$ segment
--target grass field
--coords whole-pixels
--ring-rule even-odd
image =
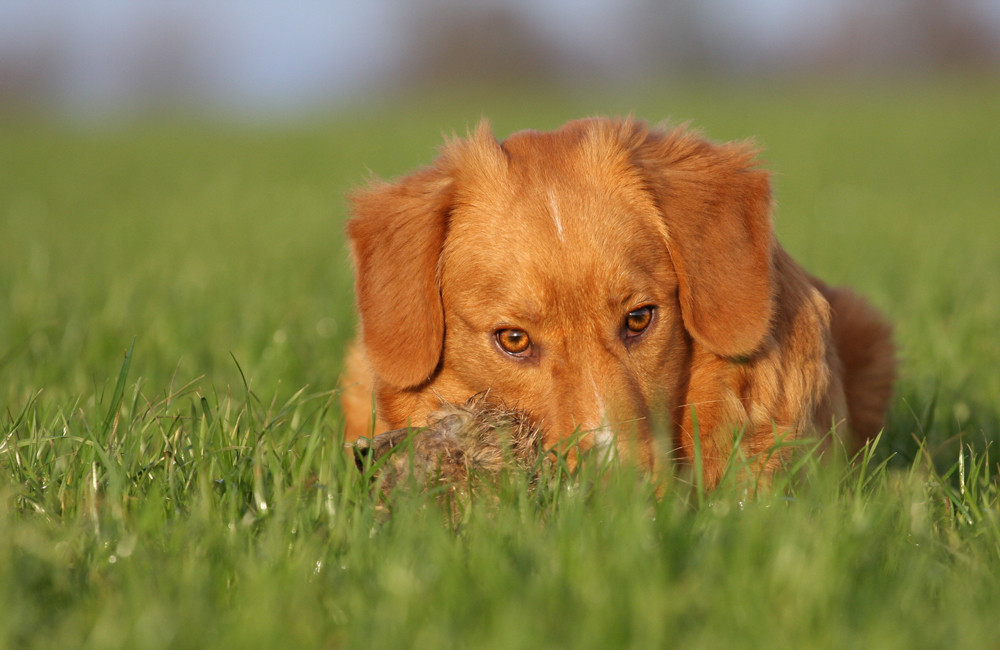
[[[1000,83],[961,80],[876,84],[680,87],[633,93],[455,92],[439,98],[396,98],[292,126],[224,125],[160,120],[107,129],[16,119],[0,123],[0,647],[618,647],[998,647],[1000,592],[1000,335]],[[888,429],[867,464],[810,466],[774,494],[747,502],[735,487],[704,496],[675,479],[658,500],[651,481],[624,468],[588,468],[578,478],[550,477],[530,492],[523,476],[507,475],[492,493],[443,505],[434,495],[400,494],[385,503],[370,491],[342,452],[335,384],[353,327],[351,280],[342,233],[345,192],[374,173],[390,177],[430,160],[443,132],[463,132],[485,113],[501,136],[519,128],[551,128],[574,116],[630,111],[643,118],[693,122],[717,140],[756,136],[774,176],[778,236],[803,265],[829,281],[857,285],[896,322],[903,367]]]

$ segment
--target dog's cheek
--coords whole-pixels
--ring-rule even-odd
[[[670,414],[683,403],[686,386],[691,372],[693,341],[684,328],[680,313],[679,305],[668,304],[660,307],[657,314],[656,328],[647,339],[636,345],[630,353],[634,375],[641,388],[644,400],[653,418],[653,428],[662,428],[669,425],[671,420]]]
[[[453,383],[461,383],[472,393],[495,388],[496,378],[504,374],[505,366],[510,365],[498,352],[489,333],[478,329],[458,319],[451,319],[447,328],[442,374]]]

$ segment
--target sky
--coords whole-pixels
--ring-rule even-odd
[[[463,3],[445,0],[199,0],[3,0],[0,4],[0,94],[30,86],[52,101],[71,110],[105,110],[129,104],[140,89],[191,97],[217,107],[279,112],[365,94],[391,82],[413,54],[421,17],[415,6],[424,8],[424,16],[449,18],[458,6],[507,7],[519,10],[533,29],[566,50],[608,67],[635,65],[647,55],[637,34],[646,16],[663,15],[656,0],[481,0]],[[731,51],[734,60],[750,56],[774,62],[792,58],[812,44],[830,38],[847,11],[861,3],[886,12],[913,0],[683,0],[675,6],[693,8],[707,16],[709,36]],[[1000,34],[1000,0],[963,0],[995,34]]]

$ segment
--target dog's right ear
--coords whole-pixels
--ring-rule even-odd
[[[772,272],[773,242],[769,175],[757,167],[754,148],[738,143],[716,145],[683,128],[668,132],[647,131],[644,125],[633,125],[632,139],[641,141],[633,150],[634,161],[645,173],[645,181],[664,218],[670,255],[678,277],[678,295],[685,327],[694,338],[722,357],[750,356],[768,336],[775,307]]]
[[[346,224],[356,275],[356,293],[361,322],[362,339],[374,373],[384,382],[400,388],[417,386],[427,381],[438,365],[443,348],[444,318],[438,276],[438,263],[444,242],[452,192],[452,179],[448,173],[437,166],[416,172],[395,183],[378,182],[350,196],[354,217]]]

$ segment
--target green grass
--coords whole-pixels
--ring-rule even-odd
[[[666,87],[643,93],[454,92],[434,98],[401,98],[289,127],[154,122],[114,129],[80,128],[23,120],[0,123],[0,612],[0,647],[519,647],[549,645],[568,647],[995,647],[1000,568],[1000,372],[1000,185],[999,84],[962,80],[868,86],[860,84]],[[442,132],[461,131],[488,114],[501,135],[520,128],[550,128],[573,116],[630,112],[649,119],[691,120],[716,139],[756,136],[774,176],[779,237],[808,269],[833,282],[857,285],[895,321],[904,364],[888,430],[867,464],[807,466],[773,494],[748,502],[735,484],[704,496],[679,479],[668,481],[659,499],[651,482],[625,468],[587,468],[582,477],[547,476],[533,492],[514,474],[475,498],[403,493],[385,501],[373,494],[341,449],[336,381],[353,325],[351,282],[342,233],[345,192],[370,174],[393,176],[430,160]]]

